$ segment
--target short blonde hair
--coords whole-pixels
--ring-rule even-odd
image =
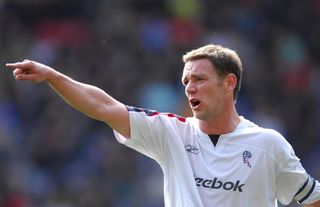
[[[241,87],[242,75],[243,70],[241,61],[238,55],[235,51],[220,45],[209,44],[209,45],[204,46],[194,50],[192,50],[183,55],[183,62],[186,63],[186,62],[205,58],[209,60],[217,71],[220,77],[225,77],[227,74],[232,73],[236,76],[237,80],[237,84],[234,90],[234,100],[236,100],[238,96]]]

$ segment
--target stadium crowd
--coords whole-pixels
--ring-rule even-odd
[[[0,0],[0,62],[3,68],[0,77],[0,207],[98,207],[102,206],[119,207],[163,207],[162,170],[151,160],[117,143],[111,130],[104,124],[88,118],[68,106],[45,84],[17,83],[9,70],[4,69],[4,63],[28,59],[45,63],[78,80],[98,86],[126,104],[190,116],[180,79],[183,67],[181,56],[191,49],[211,42],[230,47],[238,52],[244,65],[244,81],[237,105],[239,113],[263,126],[279,130],[293,146],[304,166],[313,177],[320,179],[320,165],[318,159],[320,155],[320,40],[320,0],[299,1],[253,0],[219,1],[213,0],[67,0]]]

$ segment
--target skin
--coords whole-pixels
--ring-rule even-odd
[[[240,122],[240,119],[235,108],[235,102],[233,98],[233,91],[236,86],[237,79],[232,73],[224,77],[219,77],[212,63],[206,59],[200,59],[198,60],[190,61],[185,64],[182,78],[182,82],[185,86],[185,93],[188,98],[191,108],[195,117],[199,119],[199,127],[204,133],[211,134],[225,134],[234,131],[237,126]],[[195,99],[199,99],[201,103],[198,107],[194,108],[190,101],[190,100]],[[320,207],[320,201],[304,205],[304,207]]]
[[[6,64],[6,67],[13,70],[13,74],[16,80],[23,81],[31,81],[37,83],[46,82],[70,105],[81,112],[92,118],[106,123],[112,128],[128,139],[130,136],[129,114],[125,106],[100,89],[94,86],[78,82],[70,78],[47,66],[37,62],[26,60],[22,62],[12,63]]]
[[[312,204],[304,205],[304,207],[320,207],[320,201],[318,201]]]
[[[224,77],[220,77],[213,65],[208,59],[200,59],[198,60],[188,61],[185,65],[182,78],[182,82],[185,86],[185,93],[188,98],[194,116],[199,119],[199,124],[200,128],[204,133],[211,134],[225,134],[234,131],[237,126],[240,122],[240,118],[235,109],[235,102],[233,96],[233,91],[236,86],[237,80],[235,74],[229,74]],[[192,106],[192,99],[200,100],[200,104],[196,107]]]
[[[320,207],[320,201],[317,201],[317,202],[310,204],[304,205],[304,207]]]
[[[58,72],[50,67],[34,61],[26,60],[22,62],[12,63],[7,63],[6,67],[13,70],[13,74],[16,80],[23,81],[31,81],[35,83],[46,82],[69,104],[76,109],[90,117],[104,122],[117,131],[125,137],[130,139],[130,130],[129,115],[127,110],[123,104],[113,98],[102,90],[94,86],[78,82]],[[196,99],[200,101],[200,105],[195,107],[190,103],[194,116],[199,119],[199,126],[202,131],[208,134],[224,134],[234,131],[237,125],[241,122],[235,108],[235,102],[233,98],[233,91],[236,85],[237,80],[234,74],[229,74],[224,77],[219,77],[213,65],[206,59],[199,59],[201,60],[188,61],[185,65],[182,78],[182,81],[185,86],[185,93],[189,100]],[[320,207],[320,200],[312,204],[304,205],[306,207]]]

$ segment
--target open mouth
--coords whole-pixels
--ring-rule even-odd
[[[191,99],[189,100],[190,104],[193,109],[197,108],[200,104],[201,103],[200,100],[196,99],[192,98],[194,99]]]

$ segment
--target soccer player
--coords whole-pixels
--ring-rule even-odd
[[[12,69],[16,80],[27,80],[35,82],[41,82],[45,81],[69,104],[80,111],[93,118],[104,122],[114,129],[115,135],[118,141],[150,157],[159,163],[164,173],[164,193],[165,207],[232,207],[236,206],[249,207],[277,207],[277,200],[286,205],[295,200],[305,206],[310,207],[320,207],[320,184],[307,173],[296,156],[291,146],[282,135],[274,130],[260,127],[243,117],[238,115],[235,105],[242,77],[242,65],[238,56],[233,50],[217,45],[208,45],[191,51],[183,56],[185,64],[182,77],[182,82],[194,117],[185,118],[146,109],[127,106],[116,100],[99,88],[76,81],[43,64],[27,60],[21,62],[5,64]]]

